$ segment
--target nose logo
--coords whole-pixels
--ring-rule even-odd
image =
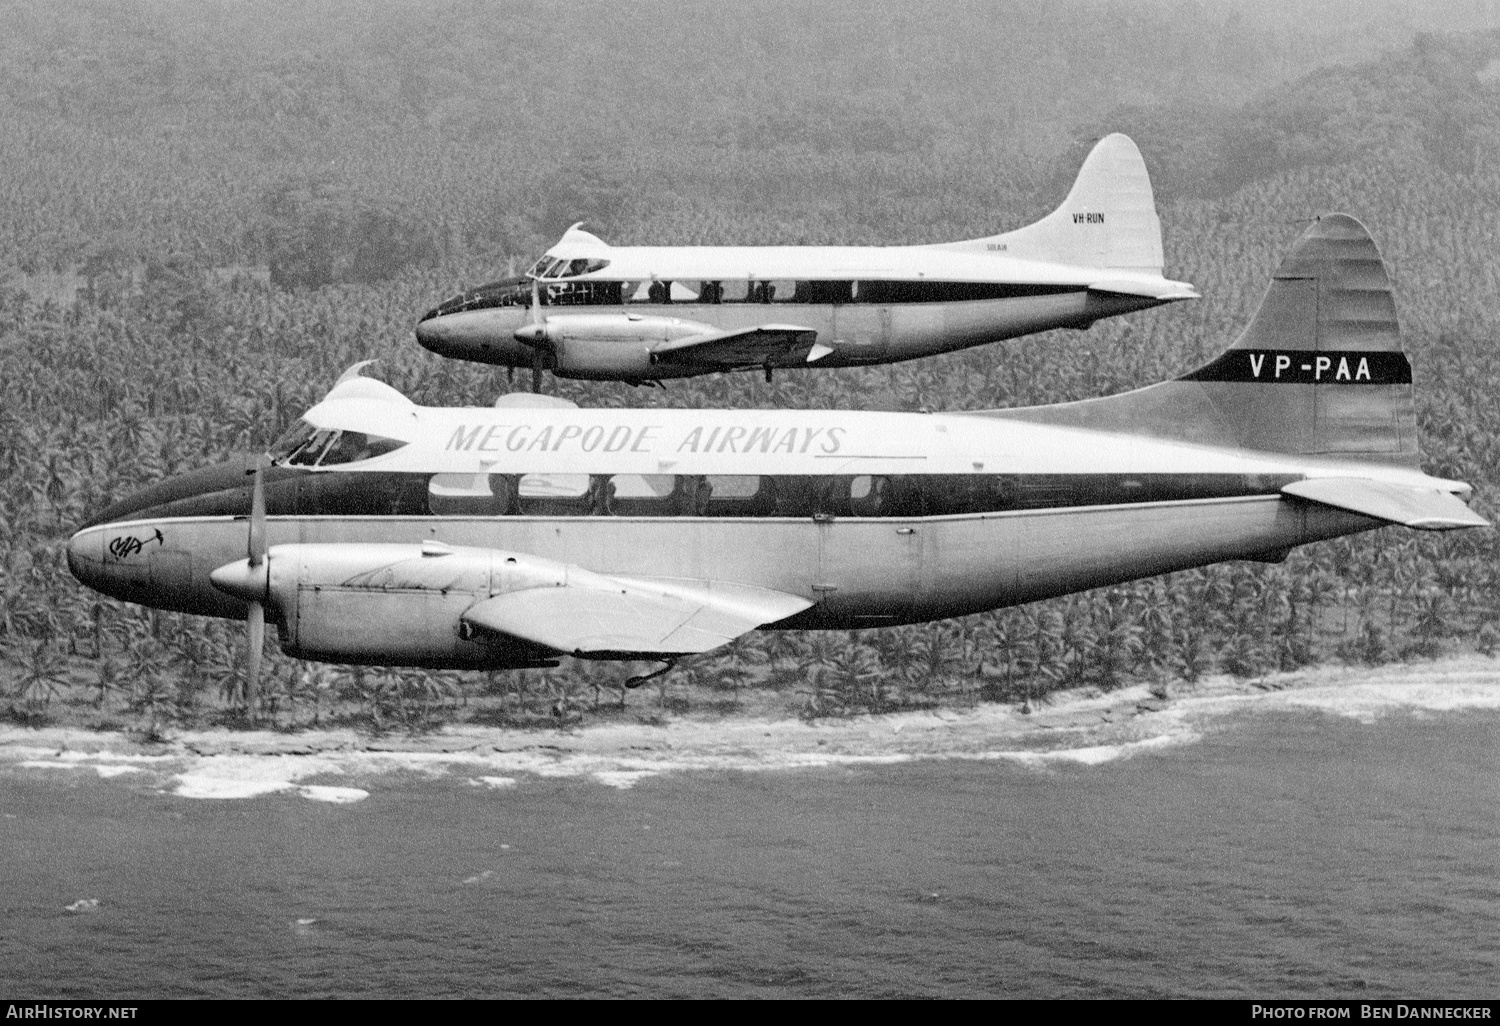
[[[143,539],[135,536],[120,536],[111,540],[108,545],[109,553],[117,560],[123,560],[140,552],[146,544],[154,543],[164,546],[164,536],[160,529],[154,529],[154,535]]]

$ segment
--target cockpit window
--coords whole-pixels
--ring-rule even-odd
[[[267,453],[272,463],[281,463],[289,458],[292,454],[300,451],[313,437],[317,432],[316,428],[304,420],[299,420],[275,442]]]
[[[362,432],[344,431],[329,446],[319,461],[319,466],[325,466],[357,462],[388,453],[402,447],[406,443],[396,439]]]
[[[601,258],[579,258],[571,260],[565,260],[544,256],[529,269],[528,276],[544,279],[561,279],[596,272],[608,266],[609,261]]]
[[[304,421],[300,421],[271,447],[269,455],[273,464],[304,467],[327,466],[357,462],[391,452],[407,444],[400,440],[363,432],[319,429]]]

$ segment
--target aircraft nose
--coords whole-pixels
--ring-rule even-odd
[[[483,309],[463,311],[427,317],[417,324],[415,332],[419,345],[444,357],[490,363],[528,365],[531,359],[529,350],[514,339],[513,333],[520,320],[514,310]]]
[[[449,350],[451,341],[449,327],[445,322],[448,319],[433,312],[428,314],[416,327],[416,338],[421,346],[440,355],[449,356],[455,355]]]
[[[67,544],[67,560],[70,571],[79,581],[96,590],[100,590],[104,565],[104,531],[96,527],[83,529],[74,534]]]
[[[464,359],[476,359],[488,340],[482,318],[477,318],[466,312],[430,315],[416,325],[416,338],[421,346],[444,357]]]

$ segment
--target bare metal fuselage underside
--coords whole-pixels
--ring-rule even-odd
[[[899,519],[547,517],[278,517],[267,522],[268,545],[333,543],[349,545],[428,542],[522,553],[620,576],[752,585],[812,600],[813,607],[774,626],[786,628],[862,628],[964,615],[1231,559],[1277,559],[1290,547],[1381,526],[1381,521],[1319,505],[1267,495],[1217,499]],[[243,557],[247,526],[243,516],[136,520],[102,524],[79,533],[68,551],[74,573],[88,585],[120,599],[194,614],[242,618],[246,607],[210,584],[209,571]],[[381,643],[363,656],[345,651],[338,661],[483,668],[504,662],[492,647],[461,638],[452,629],[465,609],[484,596],[457,592],[392,592],[373,596],[366,589],[348,609],[368,627],[384,621],[390,629],[365,631]],[[338,615],[338,587],[304,588],[291,617]],[[282,622],[282,641],[299,654],[318,659],[318,652],[296,649],[297,624]]]

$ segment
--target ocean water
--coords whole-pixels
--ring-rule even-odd
[[[1090,749],[1071,757],[872,760],[762,771],[702,766],[654,775],[495,773],[422,760],[378,768],[357,761],[331,773],[227,799],[249,764],[226,764],[217,785],[148,759],[65,764],[40,758],[0,765],[0,994],[17,998],[220,996],[493,997],[969,996],[1475,998],[1500,997],[1500,709],[1380,704],[1362,712],[1287,701],[1222,707],[1168,744]]]

